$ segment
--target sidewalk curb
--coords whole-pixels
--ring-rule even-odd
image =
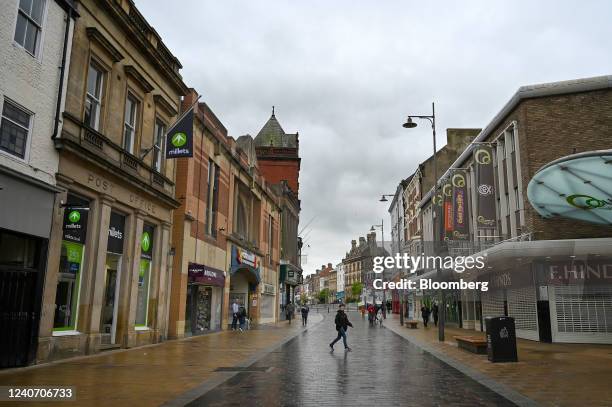
[[[446,355],[425,343],[419,340],[412,338],[397,331],[386,325],[384,327],[435,357],[486,387],[510,401],[521,407],[539,407],[540,404],[528,397],[505,385],[494,380],[482,373]]]
[[[175,407],[184,406],[196,400],[216,387],[222,384],[229,379],[241,372],[216,372],[215,377],[208,379],[199,385],[183,393],[171,400],[164,402],[160,407]],[[321,319],[308,325],[305,329],[296,331],[295,333],[284,338],[279,342],[257,352],[252,356],[233,366],[237,367],[247,367],[253,364],[265,356],[286,344],[288,342],[312,329],[321,323],[325,319],[322,314],[319,314]]]

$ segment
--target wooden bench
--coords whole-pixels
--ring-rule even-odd
[[[485,338],[480,337],[458,336],[454,337],[457,342],[459,348],[466,350],[473,353],[480,354],[487,354],[487,342]]]
[[[412,320],[408,320],[410,321],[405,321],[405,326],[410,329],[416,329],[418,328],[417,323],[418,325],[418,321]]]

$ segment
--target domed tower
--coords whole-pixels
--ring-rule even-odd
[[[258,164],[260,171],[269,183],[274,184],[280,184],[284,181],[295,195],[298,196],[299,188],[299,173],[300,169],[299,144],[299,133],[291,134],[285,132],[276,118],[273,106],[271,116],[254,139]]]

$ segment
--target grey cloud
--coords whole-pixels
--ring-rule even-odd
[[[488,1],[437,2],[395,1],[255,1],[174,1],[149,0],[137,2],[140,10],[182,62],[185,81],[197,89],[234,136],[257,133],[269,116],[272,104],[277,106],[277,117],[287,132],[300,131],[302,163],[301,188],[303,224],[316,215],[309,238],[308,262],[304,267],[308,274],[321,264],[340,261],[352,239],[365,234],[371,225],[383,219],[388,222],[387,204],[378,202],[379,194],[393,192],[399,180],[409,175],[431,152],[431,132],[426,123],[409,132],[400,127],[407,113],[427,114],[434,99],[438,116],[439,148],[444,144],[446,127],[484,127],[520,85],[604,74],[609,74],[612,3],[607,2],[533,1],[492,2]]]

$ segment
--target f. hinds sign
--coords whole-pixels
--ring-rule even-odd
[[[596,285],[612,285],[612,259],[608,260],[590,261],[577,260],[572,262],[554,262],[542,264],[539,273],[540,281],[553,285],[573,285],[577,284]]]

